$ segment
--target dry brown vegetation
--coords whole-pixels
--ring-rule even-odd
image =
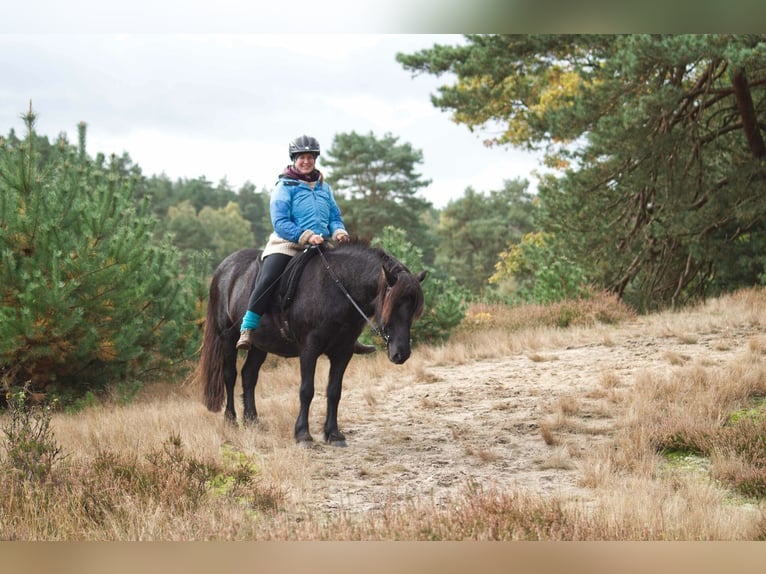
[[[753,288],[690,309],[637,317],[608,296],[545,307],[474,307],[451,342],[438,347],[419,347],[404,366],[390,365],[382,354],[354,358],[347,373],[339,420],[350,447],[301,449],[294,446],[291,433],[298,405],[296,362],[269,358],[256,392],[260,421],[255,428],[231,428],[221,415],[205,412],[197,384],[190,380],[149,384],[129,406],[110,401],[73,414],[53,413],[50,426],[63,456],[48,471],[25,477],[14,468],[1,444],[0,538],[7,540],[753,540],[765,538],[766,438],[766,291]],[[325,412],[320,388],[312,408],[312,427],[320,429]]]

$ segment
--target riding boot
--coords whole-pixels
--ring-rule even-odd
[[[240,350],[248,350],[253,346],[252,338],[255,329],[259,324],[261,316],[253,311],[248,310],[243,318],[240,337],[236,344],[236,348]]]
[[[376,347],[372,345],[366,345],[358,341],[356,341],[354,345],[354,354],[368,354],[372,353],[376,351]]]
[[[240,332],[240,337],[236,344],[236,348],[239,350],[249,350],[252,346],[252,342],[251,338],[254,333],[254,329],[245,329]]]

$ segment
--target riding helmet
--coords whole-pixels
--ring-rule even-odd
[[[315,158],[320,155],[320,149],[319,142],[314,137],[303,135],[292,140],[289,144],[289,156],[292,162],[296,157],[304,153],[309,153],[313,154]]]

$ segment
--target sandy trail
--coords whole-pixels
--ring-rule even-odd
[[[427,365],[417,374],[392,371],[373,381],[346,380],[339,421],[349,443],[347,449],[318,445],[310,451],[309,462],[310,485],[295,496],[304,508],[351,513],[363,512],[406,501],[431,502],[438,505],[471,487],[513,490],[585,501],[595,499],[593,490],[582,486],[584,453],[614,436],[616,406],[609,402],[609,391],[629,392],[637,374],[647,370],[670,369],[694,362],[707,366],[736,360],[758,328],[701,327],[700,332],[678,336],[659,323],[646,320],[609,328],[598,327],[578,333],[576,342],[457,365]],[[324,412],[324,397],[318,392],[312,411],[317,432]],[[553,427],[553,445],[546,442],[542,431],[546,424]]]

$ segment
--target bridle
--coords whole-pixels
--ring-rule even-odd
[[[354,300],[342,283],[337,275],[330,266],[324,254],[323,249],[317,245],[313,245],[307,248],[309,249],[316,248],[322,259],[324,266],[328,273],[335,283],[359,313],[365,320],[370,328],[375,333],[388,344],[389,342],[389,336],[385,331],[385,326],[377,327]]]

